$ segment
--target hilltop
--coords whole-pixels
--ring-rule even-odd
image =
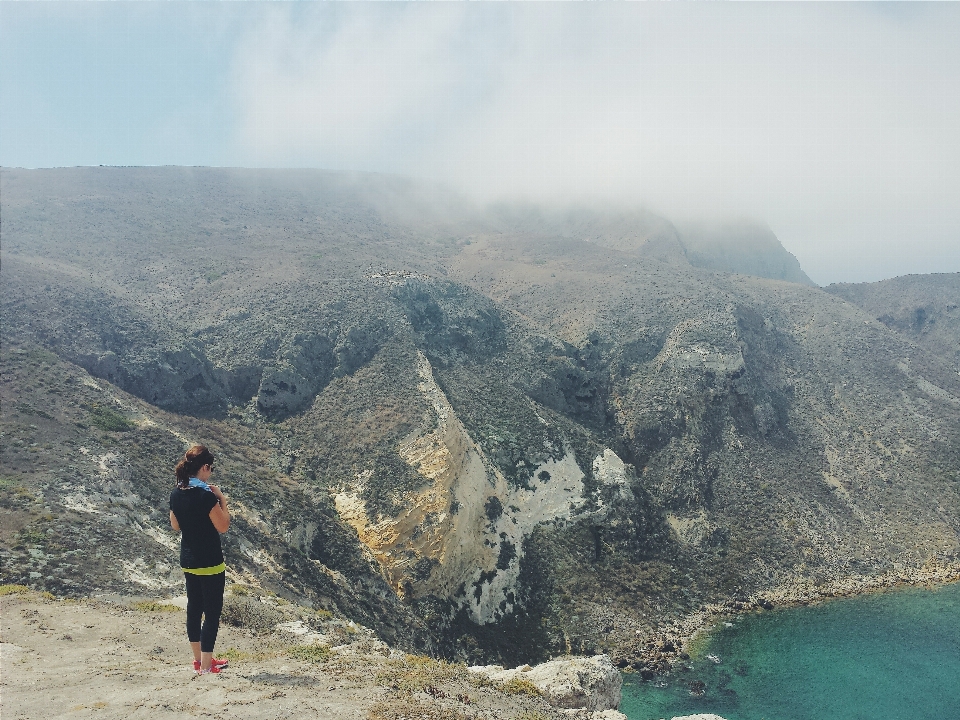
[[[693,232],[651,212],[598,209],[551,211],[525,206],[477,208],[444,191],[397,178],[320,172],[155,168],[82,168],[2,172],[3,580],[78,598],[94,592],[175,592],[180,582],[165,510],[173,463],[189,441],[209,444],[217,455],[219,479],[239,511],[225,545],[232,580],[361,622],[397,647],[473,663],[523,664],[559,655],[604,652],[644,673],[661,672],[680,651],[687,621],[714,606],[745,608],[891,578],[905,581],[960,562],[960,380],[957,351],[960,275],[922,276],[865,286],[814,287],[768,229],[750,223]]]

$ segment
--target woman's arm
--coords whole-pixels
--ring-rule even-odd
[[[169,515],[170,520],[170,524],[174,531],[179,532],[181,529],[174,513],[171,509]]]
[[[227,501],[225,497],[216,485],[209,485],[210,489],[216,496],[218,500],[218,504],[213,507],[209,514],[210,519],[217,531],[222,534],[228,530],[230,523],[230,515],[227,506]]]

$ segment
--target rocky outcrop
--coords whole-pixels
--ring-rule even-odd
[[[29,258],[4,262],[3,303],[5,341],[32,341],[45,346],[90,372],[161,408],[191,415],[207,415],[220,413],[227,408],[230,373],[217,373],[202,347],[168,322],[158,322],[130,300],[80,282],[71,274]]]
[[[526,681],[536,686],[550,704],[557,708],[576,709],[580,708],[595,712],[619,709],[621,699],[622,677],[607,655],[599,655],[592,657],[555,660],[532,667],[528,666],[507,670],[499,666],[477,666],[469,668],[473,672],[484,675],[496,682]]]
[[[601,491],[596,493],[593,510],[585,512],[584,475],[569,448],[556,460],[545,460],[533,469],[533,483],[528,487],[513,486],[493,465],[477,442],[473,440],[435,380],[429,359],[422,352],[418,358],[419,389],[432,408],[436,425],[429,432],[415,433],[396,449],[401,458],[428,482],[404,496],[401,514],[380,516],[374,522],[363,500],[364,485],[371,480],[369,474],[358,474],[356,483],[335,494],[336,507],[342,518],[355,528],[361,541],[370,549],[399,595],[411,599],[433,596],[453,603],[455,608],[465,610],[471,621],[480,625],[496,622],[515,611],[524,541],[538,525],[550,522],[602,520],[610,506],[633,500],[623,462],[609,449],[595,459],[594,469]]]

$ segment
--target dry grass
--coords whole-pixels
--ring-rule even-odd
[[[282,654],[279,650],[262,649],[250,651],[245,650],[241,650],[232,647],[221,651],[217,651],[217,657],[228,659],[232,662],[259,662],[278,657]]]
[[[326,662],[330,657],[330,648],[325,645],[301,645],[289,648],[286,654],[291,658],[307,662],[316,663]]]
[[[138,601],[131,604],[131,608],[145,612],[170,612],[174,613],[178,612],[182,612],[182,609],[174,605],[162,603],[155,601]]]
[[[507,694],[518,695],[523,694],[537,697],[542,696],[542,691],[532,682],[522,677],[516,676],[501,685],[501,690]]]
[[[23,594],[27,593],[31,590],[24,585],[12,584],[4,584],[0,586],[0,596],[3,596],[15,594]]]
[[[465,665],[449,663],[424,656],[406,655],[400,659],[387,660],[377,677],[379,683],[400,691],[409,693],[424,692],[441,684],[464,680],[468,680],[470,674]]]
[[[458,709],[451,707],[446,707],[427,699],[413,698],[414,697],[392,697],[378,702],[371,707],[367,716],[367,720],[466,720],[467,715]]]

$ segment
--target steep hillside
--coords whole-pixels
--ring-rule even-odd
[[[392,595],[373,561],[338,517],[327,495],[315,495],[269,467],[275,437],[269,428],[244,426],[234,420],[204,420],[168,414],[34,345],[5,337],[0,357],[2,420],[0,510],[4,582],[35,585],[51,592],[74,597],[106,592],[133,594],[180,591],[179,542],[167,523],[172,464],[186,444],[202,440],[217,448],[218,481],[230,490],[234,518],[224,546],[232,582],[268,590],[366,623],[402,647],[429,649],[433,646],[420,622]]]
[[[960,281],[955,274],[910,275],[874,283],[829,285],[825,290],[856,305],[891,329],[951,364],[960,374]]]
[[[456,658],[520,663],[564,652],[612,651],[622,663],[656,671],[676,646],[647,640],[712,603],[756,601],[786,587],[828,588],[960,562],[960,377],[947,353],[951,324],[939,321],[936,344],[892,326],[853,290],[832,294],[805,283],[755,277],[691,260],[691,248],[667,220],[651,214],[580,210],[558,213],[527,207],[472,208],[449,196],[395,179],[306,172],[109,168],[3,172],[4,496],[18,519],[4,535],[4,577],[60,592],[99,587],[131,588],[129,569],[105,551],[85,585],[56,585],[55,563],[105,544],[78,531],[60,539],[47,515],[82,528],[105,525],[103,510],[130,489],[132,511],[111,522],[110,547],[135,548],[145,567],[174,567],[161,511],[172,465],[186,440],[204,440],[226,459],[223,485],[248,508],[229,549],[232,574],[338,610],[394,638]],[[958,278],[933,276],[934,297],[957,295]],[[122,459],[124,470],[113,478],[108,453]],[[65,501],[88,486],[100,495]]]

